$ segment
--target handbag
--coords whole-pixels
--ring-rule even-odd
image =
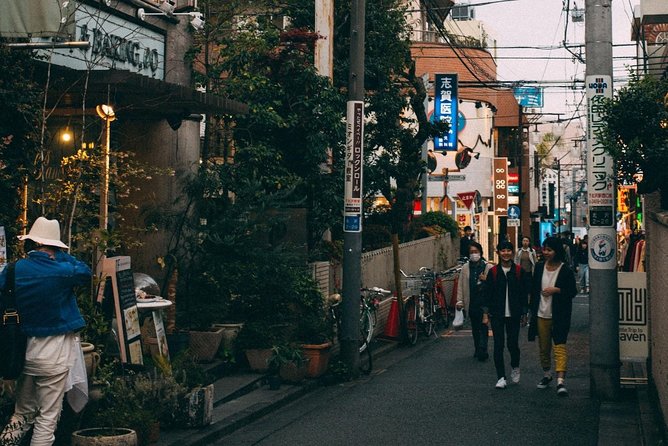
[[[15,293],[15,263],[11,263],[7,265],[7,273],[5,286],[0,295],[0,314],[2,318],[0,321],[0,359],[0,376],[5,379],[9,380],[16,379],[21,373],[24,367],[27,341],[27,336],[21,331],[20,318],[16,304]]]

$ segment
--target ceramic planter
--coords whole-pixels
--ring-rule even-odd
[[[80,343],[84,357],[84,361],[88,379],[90,383],[91,382],[95,374],[97,367],[99,363],[100,357],[99,353],[95,352],[95,347],[92,343],[84,342]]]
[[[238,334],[243,327],[244,323],[225,323],[221,324],[214,324],[213,327],[216,328],[222,328],[223,330],[222,345],[226,350],[231,352],[234,351],[235,343]]]
[[[99,428],[92,428],[76,431],[72,433],[71,446],[137,446],[137,435],[134,430],[122,428],[101,427]]]
[[[190,331],[189,347],[193,355],[201,362],[209,362],[213,361],[215,357],[223,338],[223,328],[213,328],[203,331]]]
[[[270,348],[265,349],[249,349],[245,351],[245,354],[249,364],[251,370],[259,372],[266,372],[269,368],[269,362],[273,354],[273,350]]]
[[[305,357],[308,361],[306,376],[310,378],[315,378],[324,374],[328,367],[331,350],[331,344],[330,342],[322,344],[302,344],[301,347]]]
[[[282,380],[286,382],[293,383],[299,383],[305,379],[306,377],[310,360],[306,359],[300,364],[293,362],[288,362],[280,366],[279,371],[279,375]]]

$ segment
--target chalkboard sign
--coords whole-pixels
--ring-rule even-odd
[[[610,206],[591,206],[589,213],[590,216],[589,221],[590,226],[601,227],[613,227],[613,208]]]
[[[102,263],[102,275],[100,282],[106,287],[111,285],[114,303],[114,315],[116,322],[114,330],[118,339],[121,363],[142,364],[143,360],[141,345],[141,335],[138,310],[135,296],[133,275],[129,256],[119,256],[110,258],[105,258]],[[98,299],[104,294],[108,294],[108,290],[100,290]]]

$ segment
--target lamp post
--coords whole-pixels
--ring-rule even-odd
[[[103,154],[102,179],[100,193],[99,216],[99,226],[102,231],[107,230],[108,220],[108,200],[109,178],[110,148],[110,123],[116,119],[114,109],[109,105],[104,104],[96,106],[96,111],[99,117],[105,122],[103,144]]]

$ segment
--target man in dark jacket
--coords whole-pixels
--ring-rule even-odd
[[[494,337],[494,361],[498,379],[496,389],[505,389],[507,385],[504,358],[504,346],[507,337],[507,344],[511,357],[511,381],[516,384],[520,382],[520,361],[519,336],[520,326],[525,324],[528,304],[525,274],[521,267],[513,262],[514,252],[514,246],[508,241],[504,240],[496,247],[500,262],[489,271],[485,278],[485,306],[483,310],[483,323],[487,324],[490,319]]]
[[[468,259],[469,253],[469,249],[470,243],[473,241],[472,228],[468,225],[464,227],[464,234],[460,240],[460,257],[467,257]]]

